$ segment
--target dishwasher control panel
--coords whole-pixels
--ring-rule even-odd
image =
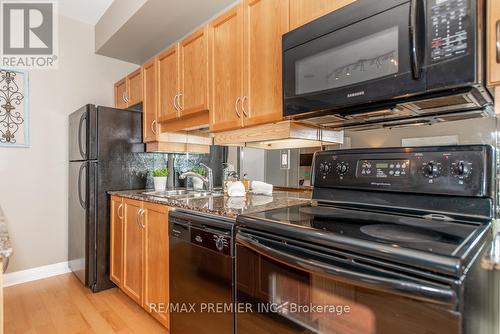
[[[216,252],[222,255],[232,256],[233,252],[232,250],[233,246],[232,229],[226,229],[219,226],[209,226],[201,221],[195,221],[190,217],[185,218],[173,217],[171,214],[169,233],[171,239],[181,240],[205,249]]]
[[[231,255],[231,240],[230,236],[223,233],[218,233],[218,232],[207,229],[191,226],[191,243],[226,255]]]

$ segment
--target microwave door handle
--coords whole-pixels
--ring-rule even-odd
[[[329,264],[322,263],[311,259],[303,258],[294,254],[291,254],[272,248],[261,243],[256,239],[245,233],[239,232],[236,237],[237,242],[250,249],[267,257],[301,270],[320,275],[334,277],[349,281],[355,281],[357,285],[376,290],[407,296],[434,303],[455,306],[457,299],[456,294],[453,290],[427,284],[389,278],[381,275],[375,275],[351,270]]]
[[[420,0],[411,0],[410,5],[410,51],[411,67],[413,79],[418,80],[421,76],[421,69],[419,47],[419,28],[420,30],[418,19],[418,4]]]

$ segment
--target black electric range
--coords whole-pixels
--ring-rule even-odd
[[[238,216],[236,237],[237,302],[260,303],[270,300],[288,305],[302,302],[312,304],[316,295],[322,300],[344,300],[351,305],[357,305],[358,319],[376,315],[379,321],[352,331],[353,323],[334,324],[325,314],[322,324],[314,314],[291,315],[290,310],[282,314],[264,312],[266,327],[287,323],[280,331],[295,333],[306,329],[313,332],[364,333],[399,333],[406,327],[421,326],[415,333],[468,333],[488,325],[476,323],[477,313],[468,312],[470,306],[488,313],[491,307],[487,295],[480,292],[491,283],[480,268],[479,259],[492,235],[492,221],[494,217],[495,193],[494,171],[495,153],[493,147],[482,145],[463,146],[371,149],[325,151],[315,154],[313,165],[313,201],[311,205],[302,205]],[[398,307],[413,312],[431,305],[437,306],[435,314],[411,315],[397,312]],[[238,331],[245,332],[253,316],[236,314]],[[256,286],[244,280],[251,275],[248,269],[249,263],[254,263]],[[376,296],[393,308],[385,308],[373,302]]]
[[[348,251],[389,261],[448,275],[460,276],[467,267],[477,250],[491,234],[491,219],[479,218],[459,221],[443,215],[432,214],[421,216],[392,212],[389,207],[383,211],[365,208],[344,207],[340,205],[318,206],[305,205],[277,209],[248,215],[239,219],[240,228],[247,227],[286,237],[336,249]]]

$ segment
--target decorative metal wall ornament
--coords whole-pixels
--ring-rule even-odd
[[[20,71],[8,69],[0,69],[0,146],[11,147],[29,147],[28,107],[28,73],[24,71]]]

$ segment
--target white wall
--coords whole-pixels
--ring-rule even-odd
[[[59,25],[59,68],[55,70],[45,70],[31,71],[29,76],[30,132],[30,147],[25,149],[15,148],[0,148],[0,205],[7,216],[14,253],[11,259],[9,271],[16,271],[60,262],[67,261],[67,243],[68,133],[67,118],[70,113],[87,103],[113,106],[113,83],[138,66],[94,54],[94,31],[93,26],[60,16]]]

